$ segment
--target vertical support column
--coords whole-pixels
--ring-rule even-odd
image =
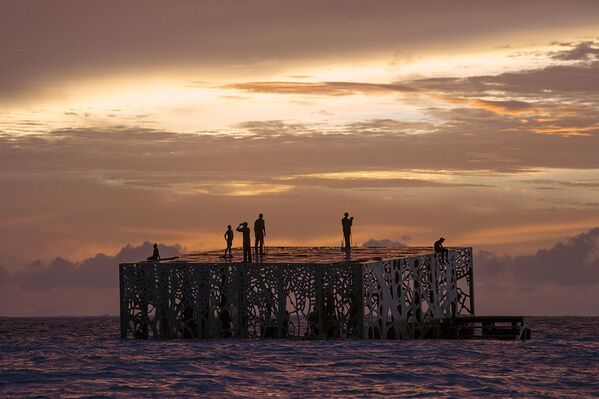
[[[469,283],[470,305],[470,309],[471,315],[475,315],[475,310],[474,303],[475,305],[474,296],[474,277],[473,272],[474,264],[473,259],[472,248],[465,249],[468,255],[467,257],[469,265],[468,274]]]
[[[210,338],[211,325],[210,320],[210,297],[211,291],[210,287],[211,281],[211,275],[210,271],[212,266],[209,264],[198,265],[199,274],[198,272],[199,284],[197,305],[198,311],[198,325],[199,337],[203,339]]]
[[[246,325],[247,315],[246,317],[247,311],[246,307],[247,301],[247,297],[246,278],[245,265],[238,262],[236,266],[237,270],[237,284],[238,288],[237,307],[237,323],[236,338],[247,338],[248,333],[247,330],[247,323]]]
[[[277,337],[282,338],[286,336],[288,332],[285,332],[284,323],[288,326],[289,322],[285,322],[286,318],[286,294],[284,282],[284,274],[285,268],[281,267],[276,268],[277,278],[278,303],[277,326]]]
[[[153,265],[157,269],[158,279],[158,301],[159,305],[158,309],[160,313],[158,320],[160,321],[160,325],[159,334],[161,339],[167,339],[171,337],[169,332],[170,328],[169,324],[168,311],[169,295],[168,284],[166,272],[166,268],[159,265]]]
[[[190,264],[186,265],[181,265],[182,281],[182,290],[181,307],[182,305],[180,324],[181,322],[182,338],[197,338],[197,320],[194,315],[193,296],[193,276]]]
[[[139,305],[141,310],[140,321],[140,329],[139,334],[141,338],[146,339],[149,337],[149,317],[148,310],[149,292],[155,289],[150,290],[150,283],[154,286],[154,281],[153,279],[154,273],[148,271],[150,266],[143,264],[141,265],[137,265],[139,276],[137,281],[139,282],[140,286],[135,288],[139,293],[140,301]]]
[[[428,279],[429,281],[429,306],[433,319],[439,319],[443,315],[440,315],[439,290],[438,279],[439,263],[436,256],[433,254],[431,255],[427,255],[428,261],[430,266]]]
[[[218,319],[215,328],[216,337],[228,338],[231,337],[231,326],[232,316],[230,310],[230,301],[232,300],[229,296],[230,291],[228,278],[229,274],[228,265],[212,265],[214,272],[216,273],[220,296],[215,304],[218,310]]]
[[[415,257],[414,261],[412,270],[413,270],[414,294],[414,303],[412,304],[414,311],[415,320],[419,327],[422,317],[422,307],[421,286],[420,282],[421,276],[421,267],[419,259]]]
[[[451,314],[451,318],[455,318],[457,312],[458,306],[458,289],[457,272],[455,256],[455,250],[450,250],[447,257],[446,267],[447,267],[446,273],[448,286],[447,290],[448,294],[449,306]]]
[[[324,292],[323,273],[323,269],[321,265],[316,265],[315,270],[316,299],[316,303],[318,319],[318,338],[322,339],[326,339],[327,335],[327,327],[325,321],[326,314],[325,309],[325,297]]]
[[[198,265],[190,265],[189,272],[189,276],[191,287],[192,300],[190,304],[193,314],[193,332],[194,338],[201,338],[200,326],[202,317],[200,308],[201,298],[201,286],[200,271]]]
[[[364,334],[367,329],[364,319],[364,315],[365,311],[364,306],[364,292],[363,269],[364,265],[360,264],[353,265],[353,287],[352,310],[350,317],[353,322],[353,326],[349,326],[353,328],[353,337],[360,339],[364,337]]]
[[[121,264],[119,267],[119,284],[120,306],[120,332],[121,338],[127,338],[128,322],[128,313],[127,304],[128,302],[125,296],[124,281],[124,272],[125,274],[124,268],[125,266]]]
[[[400,291],[398,296],[399,304],[400,321],[399,326],[399,339],[405,339],[409,338],[408,324],[409,308],[408,299],[407,295],[410,289],[409,285],[404,286],[404,278],[409,275],[410,271],[410,266],[407,260],[401,258],[398,262],[400,281],[398,282],[398,286]]]

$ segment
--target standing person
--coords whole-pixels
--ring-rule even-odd
[[[232,257],[232,245],[234,237],[234,233],[232,229],[231,225],[227,225],[227,230],[224,235],[225,241],[226,239],[227,246],[225,250],[224,257],[227,257],[227,252],[229,257]]]
[[[235,229],[239,232],[242,232],[243,238],[243,252],[244,262],[251,262],[251,245],[250,230],[247,222],[239,223],[239,226]]]
[[[434,244],[434,249],[435,253],[439,256],[439,258],[442,262],[448,260],[448,249],[447,249],[443,247],[443,243],[445,240],[445,238],[441,237]]]
[[[265,221],[262,213],[260,213],[254,224],[255,244],[255,250],[256,256],[263,256],[264,254],[263,247],[264,249],[264,238],[266,234],[265,225]],[[258,253],[258,247],[261,250]]]
[[[349,251],[351,247],[351,230],[353,223],[353,217],[349,217],[349,213],[345,211],[344,216],[344,217],[341,222],[343,230],[343,232],[345,243],[345,251]]]

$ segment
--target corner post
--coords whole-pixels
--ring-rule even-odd
[[[470,247],[466,249],[468,256],[467,258],[469,263],[468,275],[469,283],[470,305],[470,309],[471,315],[475,315],[475,311],[474,290],[474,275],[473,271],[474,265],[473,259],[472,248]]]
[[[120,332],[121,338],[127,338],[128,322],[127,302],[127,298],[125,298],[124,280],[124,265],[120,263],[119,268],[119,284],[120,306]]]

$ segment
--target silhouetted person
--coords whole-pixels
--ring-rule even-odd
[[[443,247],[443,242],[446,240],[442,237],[434,243],[434,250],[436,254],[438,254],[440,260],[443,261],[447,261],[448,259],[448,249],[447,249]]]
[[[160,260],[160,256],[157,243],[154,243],[153,248],[153,252],[152,256],[148,257],[147,260],[150,261],[156,261]]]
[[[341,222],[342,225],[345,244],[345,251],[349,251],[351,247],[351,230],[353,222],[354,217],[349,217],[349,213],[345,211],[344,216],[344,217]]]
[[[239,232],[242,232],[243,238],[243,252],[244,262],[251,262],[251,246],[250,229],[247,222],[243,222],[235,229]]]
[[[232,255],[232,245],[234,237],[234,233],[232,229],[231,225],[227,225],[227,230],[224,235],[224,239],[226,240],[227,246],[225,250],[224,256],[226,257],[228,252],[228,256],[231,257]]]
[[[265,226],[265,221],[262,213],[260,213],[254,224],[255,244],[255,252],[257,256],[260,255],[260,256],[264,255],[263,249],[264,247],[264,238],[266,233]],[[258,253],[258,247],[261,250]]]

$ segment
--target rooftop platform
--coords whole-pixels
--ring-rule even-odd
[[[356,247],[351,249],[349,255],[338,247],[267,247],[265,256],[252,258],[254,263],[282,264],[319,264],[323,265],[353,263],[364,263],[397,259],[404,259],[434,253],[433,247],[402,247],[394,248]],[[224,250],[212,251],[183,255],[176,257],[162,259],[160,263],[216,264],[223,263],[241,263],[243,259],[242,248],[234,248],[232,258],[226,258],[222,257]],[[254,252],[252,247],[252,256]]]

